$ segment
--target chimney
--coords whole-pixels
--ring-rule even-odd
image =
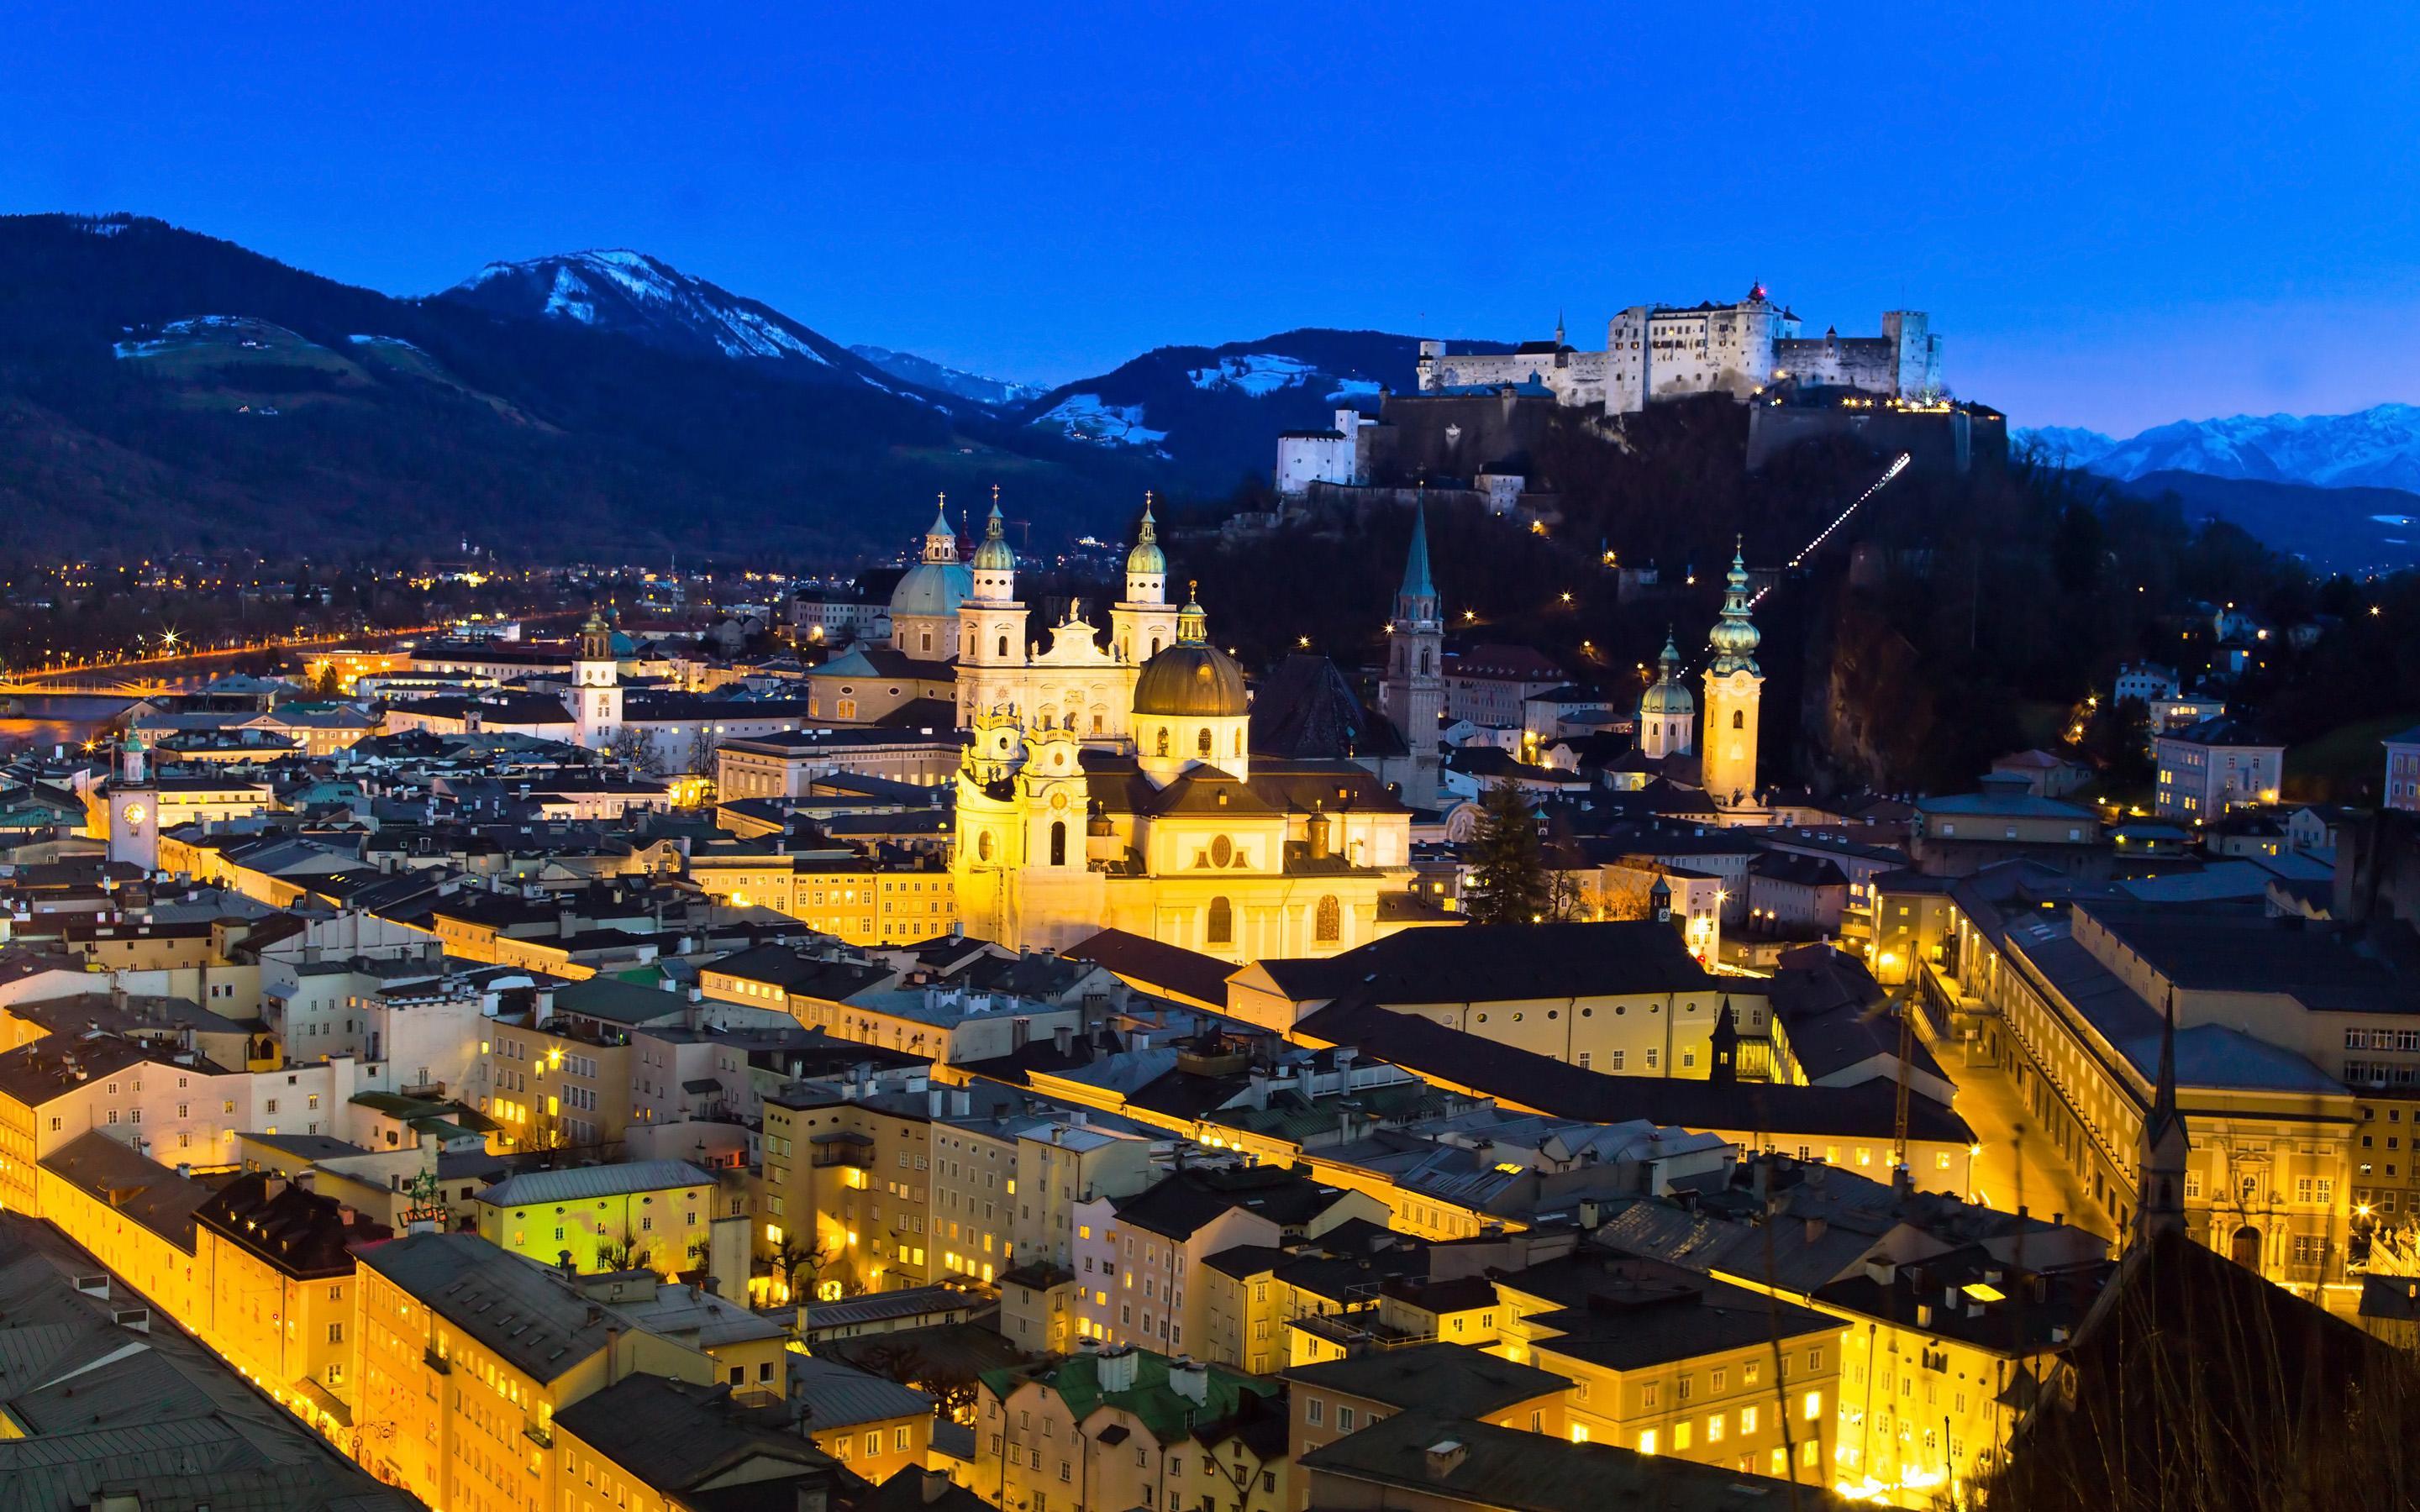
[[[1074,1032],[1072,1026],[1063,1024],[1053,1030],[1053,1039],[1054,1048],[1060,1056],[1066,1057],[1072,1054]]]
[[[930,1505],[945,1496],[953,1484],[947,1472],[927,1469],[923,1471],[919,1488],[920,1500],[923,1504]]]
[[[1466,1446],[1459,1440],[1448,1438],[1428,1445],[1424,1457],[1426,1473],[1430,1479],[1439,1481],[1447,1480],[1466,1459]]]
[[[1208,1373],[1206,1365],[1189,1356],[1182,1356],[1169,1363],[1168,1383],[1171,1390],[1200,1407],[1206,1405]]]
[[[1102,1351],[1097,1358],[1096,1376],[1099,1389],[1104,1395],[1131,1389],[1136,1383],[1139,1359],[1133,1345],[1121,1345]],[[1171,1364],[1169,1380],[1173,1390],[1175,1383],[1175,1365]]]

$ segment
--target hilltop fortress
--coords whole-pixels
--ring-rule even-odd
[[[1772,301],[1760,283],[1738,303],[1687,307],[1637,305],[1621,311],[1610,319],[1606,350],[1578,352],[1566,344],[1559,321],[1553,341],[1525,343],[1511,354],[1450,354],[1441,340],[1422,340],[1418,363],[1419,392],[1426,395],[1512,387],[1551,394],[1562,407],[1597,409],[1609,415],[1636,413],[1651,403],[1722,392],[1743,401],[1776,383],[1791,381],[1802,388],[1846,388],[1879,396],[1929,403],[1940,395],[1942,342],[1923,311],[1884,312],[1879,337],[1842,337],[1833,329],[1819,338],[1802,338],[1797,314]]]

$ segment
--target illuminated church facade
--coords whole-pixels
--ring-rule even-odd
[[[1410,875],[1410,810],[1366,767],[1347,760],[1264,760],[1250,753],[1250,699],[1240,666],[1211,643],[1201,605],[1165,606],[1165,565],[1147,513],[1104,649],[1080,617],[1058,626],[1050,646],[1019,652],[1025,609],[1014,598],[1014,561],[994,519],[974,561],[974,589],[961,608],[959,689],[970,736],[957,776],[953,872],[960,921],[968,933],[1021,949],[1063,949],[1109,927],[1231,961],[1335,954],[1387,933],[1386,896],[1404,893]]]

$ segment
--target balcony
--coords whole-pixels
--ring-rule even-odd
[[[432,1345],[424,1350],[424,1362],[427,1368],[441,1375],[448,1375],[452,1373],[450,1361]]]

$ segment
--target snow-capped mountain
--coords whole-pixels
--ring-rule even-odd
[[[1151,350],[1107,373],[1059,387],[1028,403],[1010,417],[1030,429],[1086,446],[1171,463],[1185,482],[1200,487],[1227,487],[1240,472],[1267,471],[1278,432],[1330,424],[1336,409],[1349,406],[1374,412],[1382,386],[1404,393],[1416,385],[1417,339],[1385,332],[1307,329],[1213,347],[1173,347]],[[1469,344],[1476,350],[1510,349],[1489,344]]]
[[[665,350],[691,356],[717,356],[760,365],[806,381],[857,384],[929,403],[874,364],[771,307],[681,271],[655,256],[623,248],[564,254],[522,261],[492,263],[437,297],[515,316],[535,316],[627,335]]]
[[[952,394],[995,408],[1014,406],[1039,396],[1045,391],[1039,386],[992,378],[954,368],[915,354],[860,343],[848,348],[856,356],[892,376],[929,390]]]
[[[2350,414],[2243,416],[2157,425],[2121,442],[2094,432],[2063,427],[2017,432],[2012,441],[2031,441],[2055,459],[2124,481],[2165,471],[2332,487],[2369,486],[2420,491],[2420,406],[2383,404]]]

